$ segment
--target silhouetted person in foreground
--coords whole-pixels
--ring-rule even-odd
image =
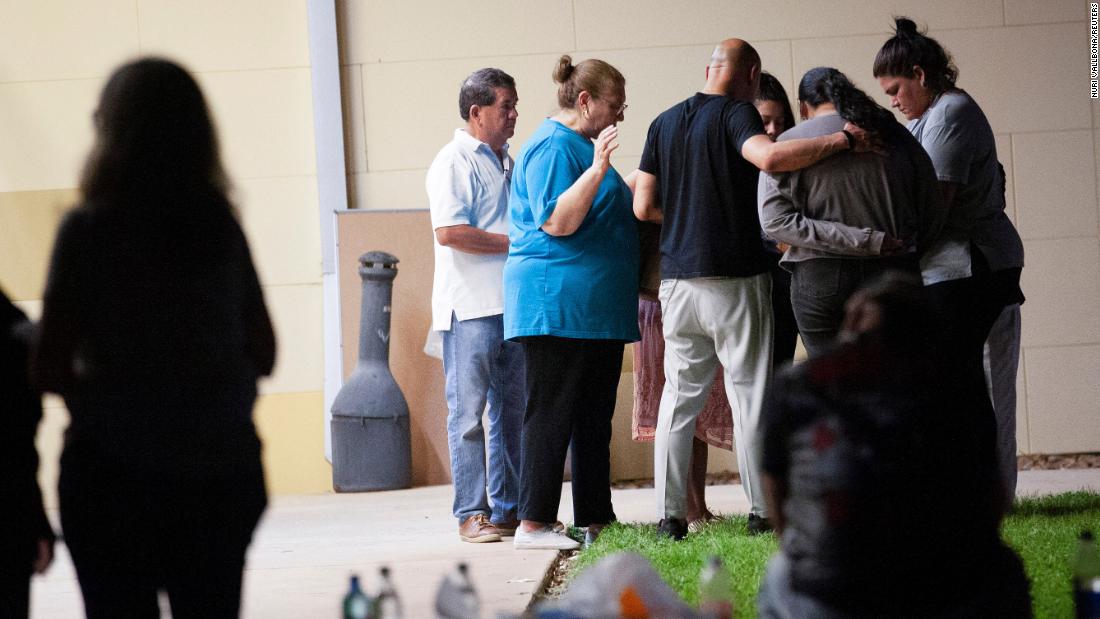
[[[82,202],[62,221],[54,248],[32,371],[41,388],[63,395],[71,416],[61,460],[60,496],[62,528],[77,571],[88,618],[158,616],[157,589],[166,590],[174,618],[238,616],[244,555],[266,501],[259,441],[251,418],[258,377],[271,373],[275,352],[274,336],[248,246],[228,199],[214,129],[203,97],[195,81],[179,65],[160,59],[143,59],[123,66],[109,78],[95,114],[96,141],[81,180]]]
[[[43,573],[52,561],[54,534],[44,511],[42,499],[36,477],[38,460],[35,444],[36,430],[42,415],[40,395],[30,387],[27,371],[28,345],[32,327],[25,315],[0,291],[0,400],[4,402],[0,417],[0,519],[4,524],[0,526],[0,617],[27,617],[29,613],[29,585],[32,572]]]
[[[1028,583],[1020,560],[999,539],[1003,502],[992,442],[974,441],[972,426],[982,421],[962,408],[974,404],[953,385],[950,366],[939,357],[936,325],[917,276],[890,273],[851,296],[838,347],[778,375],[763,411],[765,491],[780,539],[780,551],[772,558],[757,600],[761,618],[916,617],[1031,617]]]

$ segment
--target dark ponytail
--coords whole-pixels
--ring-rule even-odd
[[[873,68],[873,74],[876,78],[886,76],[909,78],[914,77],[913,66],[920,66],[925,75],[925,86],[936,95],[954,89],[958,76],[958,71],[950,54],[934,39],[919,32],[916,23],[906,17],[895,17],[895,35],[884,44],[875,57]]]
[[[864,92],[858,88],[842,73],[835,68],[819,67],[806,72],[799,84],[798,99],[813,107],[826,103],[832,103],[842,118],[872,132],[882,132],[897,122],[892,113],[879,105]]]

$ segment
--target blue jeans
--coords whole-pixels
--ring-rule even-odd
[[[518,343],[504,341],[502,315],[460,321],[452,314],[451,330],[442,333],[448,414],[447,426],[452,478],[455,491],[453,514],[461,522],[475,514],[487,514],[494,523],[516,518],[519,485],[520,439],[525,406],[525,375],[523,349]],[[486,466],[486,436],[481,422],[488,402],[488,466]]]

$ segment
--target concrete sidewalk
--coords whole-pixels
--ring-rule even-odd
[[[431,617],[435,591],[441,578],[459,561],[467,561],[481,599],[484,616],[491,617],[498,612],[522,612],[557,552],[513,549],[510,537],[503,543],[471,544],[459,541],[455,520],[450,516],[451,486],[437,486],[409,490],[363,494],[294,496],[273,499],[248,555],[242,617],[338,617],[349,574],[363,575],[370,593],[376,588],[378,567],[390,565],[408,618]],[[46,576],[35,579],[32,591],[32,617],[53,619],[83,616],[74,570],[63,545],[57,545],[58,558]],[[1057,493],[1085,488],[1100,493],[1100,469],[1054,471],[1021,471],[1018,495]],[[620,521],[655,521],[653,489],[614,490],[613,502]],[[745,513],[748,506],[740,485],[708,486],[708,505],[720,513]],[[572,520],[568,484],[564,485],[560,519]]]

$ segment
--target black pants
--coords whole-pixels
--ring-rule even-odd
[[[572,487],[575,525],[603,524],[616,520],[611,503],[610,480],[610,443],[617,388],[621,373],[624,342],[611,340],[590,340],[540,336],[524,338],[527,399],[522,436],[519,511],[520,519],[549,523],[557,520],[566,451],[572,443]]]
[[[19,619],[29,617],[29,602],[30,582],[32,573],[30,557],[23,560],[16,560],[15,556],[7,555],[0,558],[0,617]],[[0,547],[8,551],[9,546],[4,545]]]
[[[850,296],[869,281],[889,270],[900,270],[915,274],[920,273],[915,257],[897,257],[893,258],[819,258],[793,263],[793,271],[790,296],[800,335],[809,356],[814,357],[831,348],[844,318],[846,302]]]
[[[968,437],[981,462],[996,460],[996,417],[986,385],[983,361],[983,349],[991,328],[1005,305],[1004,287],[998,276],[980,272],[969,278],[940,282],[923,288],[934,310],[941,333],[938,344],[945,364],[950,368],[950,381],[946,387],[976,416],[976,436]],[[998,476],[988,481],[1003,489],[1003,484]]]
[[[231,618],[239,616],[241,581],[246,551],[254,529],[266,504],[263,476],[259,461],[215,477],[191,478],[183,476],[115,475],[64,460],[59,487],[63,533],[75,566],[88,618],[159,618],[157,590],[166,590],[174,617],[179,618]]]
[[[798,327],[791,305],[791,274],[785,269],[780,267],[777,259],[769,268],[772,278],[772,303],[774,334],[773,339],[773,373],[793,360],[796,347],[796,340],[799,334]]]

